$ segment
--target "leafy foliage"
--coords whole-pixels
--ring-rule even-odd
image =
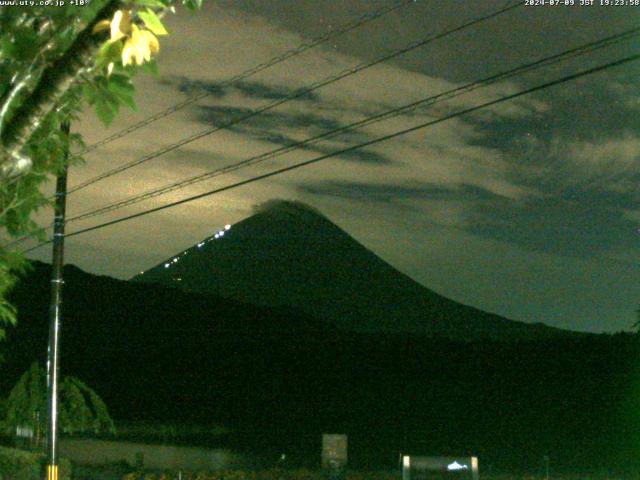
[[[175,12],[173,4],[178,1],[188,9],[199,8],[202,0],[94,0],[80,7],[69,5],[57,8],[42,6],[24,7],[6,7],[0,10],[0,339],[4,333],[1,326],[15,322],[17,312],[5,299],[16,279],[15,272],[24,265],[21,255],[7,248],[12,238],[30,236],[42,239],[44,234],[32,219],[34,213],[51,202],[41,191],[44,183],[59,172],[66,163],[82,163],[82,156],[65,154],[72,149],[83,149],[82,139],[78,134],[64,135],[61,130],[61,124],[76,119],[84,101],[92,106],[103,124],[111,125],[122,106],[135,109],[133,77],[139,70],[156,72],[155,56],[161,47],[157,37],[168,34],[160,18],[168,12]]]
[[[11,391],[6,402],[6,413],[1,425],[6,434],[13,434],[17,428],[28,428],[33,432],[35,445],[38,446],[43,437],[47,408],[47,396],[46,373],[37,363],[33,363],[29,370],[23,375]],[[59,389],[58,417],[61,430],[66,433],[91,432],[95,433],[106,432],[115,433],[115,427],[105,404],[95,391],[75,377],[66,377],[61,383]]]
[[[9,479],[32,480],[40,480],[42,477],[43,464],[45,463],[45,458],[44,454],[24,451],[22,450],[0,447],[0,472],[2,472],[3,478]],[[65,459],[60,459],[59,466],[59,480],[69,480],[71,477],[71,465],[69,461]]]
[[[180,472],[180,477],[184,480],[326,480],[328,477],[326,473],[319,470],[298,469],[296,470],[287,470],[275,468],[270,470],[252,471],[236,470],[208,472]],[[398,477],[398,472],[376,471],[369,472],[347,471],[344,480],[396,480]],[[121,480],[168,480],[174,478],[179,478],[177,472],[173,471],[165,472],[137,472],[126,474]]]

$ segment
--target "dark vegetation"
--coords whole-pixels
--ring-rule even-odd
[[[61,353],[63,374],[75,375],[93,387],[104,400],[116,421],[226,426],[229,433],[212,435],[201,432],[179,440],[184,443],[214,447],[222,446],[274,456],[287,451],[292,465],[309,466],[317,464],[321,432],[343,432],[349,434],[350,466],[365,469],[395,467],[399,451],[427,454],[478,454],[485,470],[539,470],[543,455],[549,455],[556,471],[635,469],[639,466],[640,427],[637,390],[639,347],[635,334],[593,335],[526,340],[464,342],[410,334],[369,334],[346,332],[293,310],[258,307],[225,299],[89,275],[74,267],[67,267]],[[1,347],[4,358],[0,387],[5,394],[34,360],[42,360],[46,352],[49,266],[35,262],[32,271],[19,283],[12,296],[19,308],[19,323]]]
[[[46,474],[46,458],[43,453],[26,451],[10,448],[0,447],[0,478],[10,480],[41,480]],[[61,458],[59,465],[59,480],[70,480],[72,469],[70,462]]]

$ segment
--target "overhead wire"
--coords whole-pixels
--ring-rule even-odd
[[[623,58],[574,73],[520,91],[515,93],[449,114],[437,119],[426,122],[404,129],[352,146],[284,167],[206,192],[195,195],[167,204],[122,217],[65,234],[65,237],[72,237],[107,227],[164,210],[252,183],[297,169],[371,145],[383,142],[393,138],[423,129],[442,122],[511,100],[589,75],[632,62],[640,59],[640,54],[635,54]],[[52,242],[48,240],[22,252],[27,253]]]
[[[385,111],[355,122],[291,144],[283,146],[236,163],[222,167],[176,182],[129,197],[98,208],[86,211],[67,219],[67,223],[86,219],[95,216],[100,215],[187,187],[200,182],[281,156],[294,150],[308,146],[331,137],[392,118],[422,106],[430,106],[440,102],[454,98],[491,84],[511,78],[515,76],[564,61],[634,38],[640,34],[640,28],[635,28],[552,55],[466,84],[435,95],[431,96]]]
[[[243,122],[286,103],[309,94],[325,86],[329,85],[386,61],[421,47],[440,39],[508,12],[523,5],[523,0],[510,3],[505,7],[441,32],[437,33],[381,56],[372,61],[359,64],[318,81],[305,88],[299,89],[289,95],[223,124],[209,128],[189,136],[156,151],[91,178],[69,189],[68,196],[89,186],[141,164],[159,157],[211,134]]]
[[[218,87],[223,88],[234,84],[251,77],[263,71],[309,50],[330,40],[345,34],[405,6],[416,3],[416,0],[400,0],[393,4],[382,7],[372,12],[367,13],[339,27],[299,45],[255,66],[220,83]],[[211,95],[209,91],[192,96],[166,109],[121,130],[72,154],[71,158],[77,158],[88,153],[170,115]],[[0,248],[10,248],[32,237],[31,235],[26,235],[10,242]],[[23,173],[9,180],[12,183],[16,183],[27,174]]]
[[[405,6],[416,3],[416,0],[401,0],[393,4],[382,7],[372,12],[365,14],[342,26],[301,44],[228,79],[219,84],[217,88],[224,88],[251,77],[263,71],[311,49],[334,38],[338,37]],[[72,154],[71,158],[77,158],[88,153],[170,115],[211,95],[211,93],[206,91],[190,97],[166,109],[148,117],[125,128]],[[26,174],[20,174],[10,180],[15,183]]]
[[[410,4],[414,4],[417,0],[401,0],[393,4],[388,5],[359,17],[353,21],[301,44],[253,67],[220,83],[217,87],[224,88],[253,76],[271,67],[303,53],[336,37],[343,35],[372,21]],[[73,155],[80,156],[95,150],[102,146],[125,136],[148,125],[168,116],[211,95],[211,92],[204,92],[192,96],[166,109],[127,127],[109,136],[86,147]]]

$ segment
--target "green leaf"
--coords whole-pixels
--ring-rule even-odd
[[[200,9],[202,5],[202,0],[182,0],[182,4],[188,9],[192,11],[194,11]]]
[[[17,312],[14,306],[10,304],[7,301],[3,300],[0,303],[0,322],[6,323],[14,325],[16,324],[16,314]]]
[[[74,377],[65,377],[59,384],[58,411],[59,426],[63,432],[91,432],[98,433],[103,431],[115,434],[115,428],[105,403],[93,389]],[[5,418],[1,425],[3,432],[11,434],[17,426],[31,426],[34,431],[41,432],[45,425],[45,419],[43,414],[47,411],[47,386],[45,370],[34,363],[28,371],[23,374],[10,393],[2,408]]]
[[[115,117],[116,113],[117,113],[113,107],[108,101],[103,98],[99,98],[95,103],[96,113],[99,119],[104,125],[108,127],[112,122]]]
[[[89,105],[93,105],[95,103],[97,96],[96,90],[94,86],[90,83],[86,83],[82,86],[82,90],[83,96]]]
[[[126,97],[121,95],[120,99],[124,104],[132,110],[137,111],[137,106],[135,102],[135,100],[133,96]]]
[[[107,87],[109,91],[116,96],[119,101],[134,110],[137,108],[133,97],[135,90],[133,84],[128,76],[120,74],[114,74],[109,79],[109,83]]]
[[[132,92],[134,89],[133,85],[129,76],[121,73],[117,73],[110,76],[108,80],[109,85],[118,85],[124,88],[130,89]]]
[[[121,103],[117,95],[108,89],[104,89],[99,92],[99,97],[113,107],[112,108],[117,112],[121,104]]]
[[[168,33],[158,16],[150,9],[146,9],[146,11],[138,12],[138,16],[142,19],[148,29],[153,33],[158,36],[164,35],[168,35]]]
[[[139,6],[154,8],[159,8],[164,9],[168,7],[164,4],[164,3],[159,0],[134,0],[134,5]]]
[[[156,76],[159,74],[158,67],[156,60],[152,58],[149,62],[145,62],[140,68],[141,70]]]
[[[113,62],[117,64],[120,62],[121,54],[123,46],[121,40],[111,41],[113,40],[108,40],[100,47],[96,55],[96,59],[95,66],[98,71],[106,67],[109,63]]]
[[[39,47],[41,43],[41,39],[39,39],[37,33],[29,28],[20,28],[15,32],[14,41],[15,51],[19,53],[20,57],[28,59],[34,57],[38,52]]]
[[[10,41],[10,39],[8,36],[0,39],[0,60],[7,58],[10,58],[16,55],[16,49],[14,43]]]

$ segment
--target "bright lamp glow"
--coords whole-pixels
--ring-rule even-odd
[[[447,466],[447,470],[452,471],[467,469],[468,469],[468,466],[459,464],[457,461],[454,461],[454,462],[448,465]]]
[[[229,230],[231,227],[232,226],[228,224],[226,225],[225,226],[225,230]]]

